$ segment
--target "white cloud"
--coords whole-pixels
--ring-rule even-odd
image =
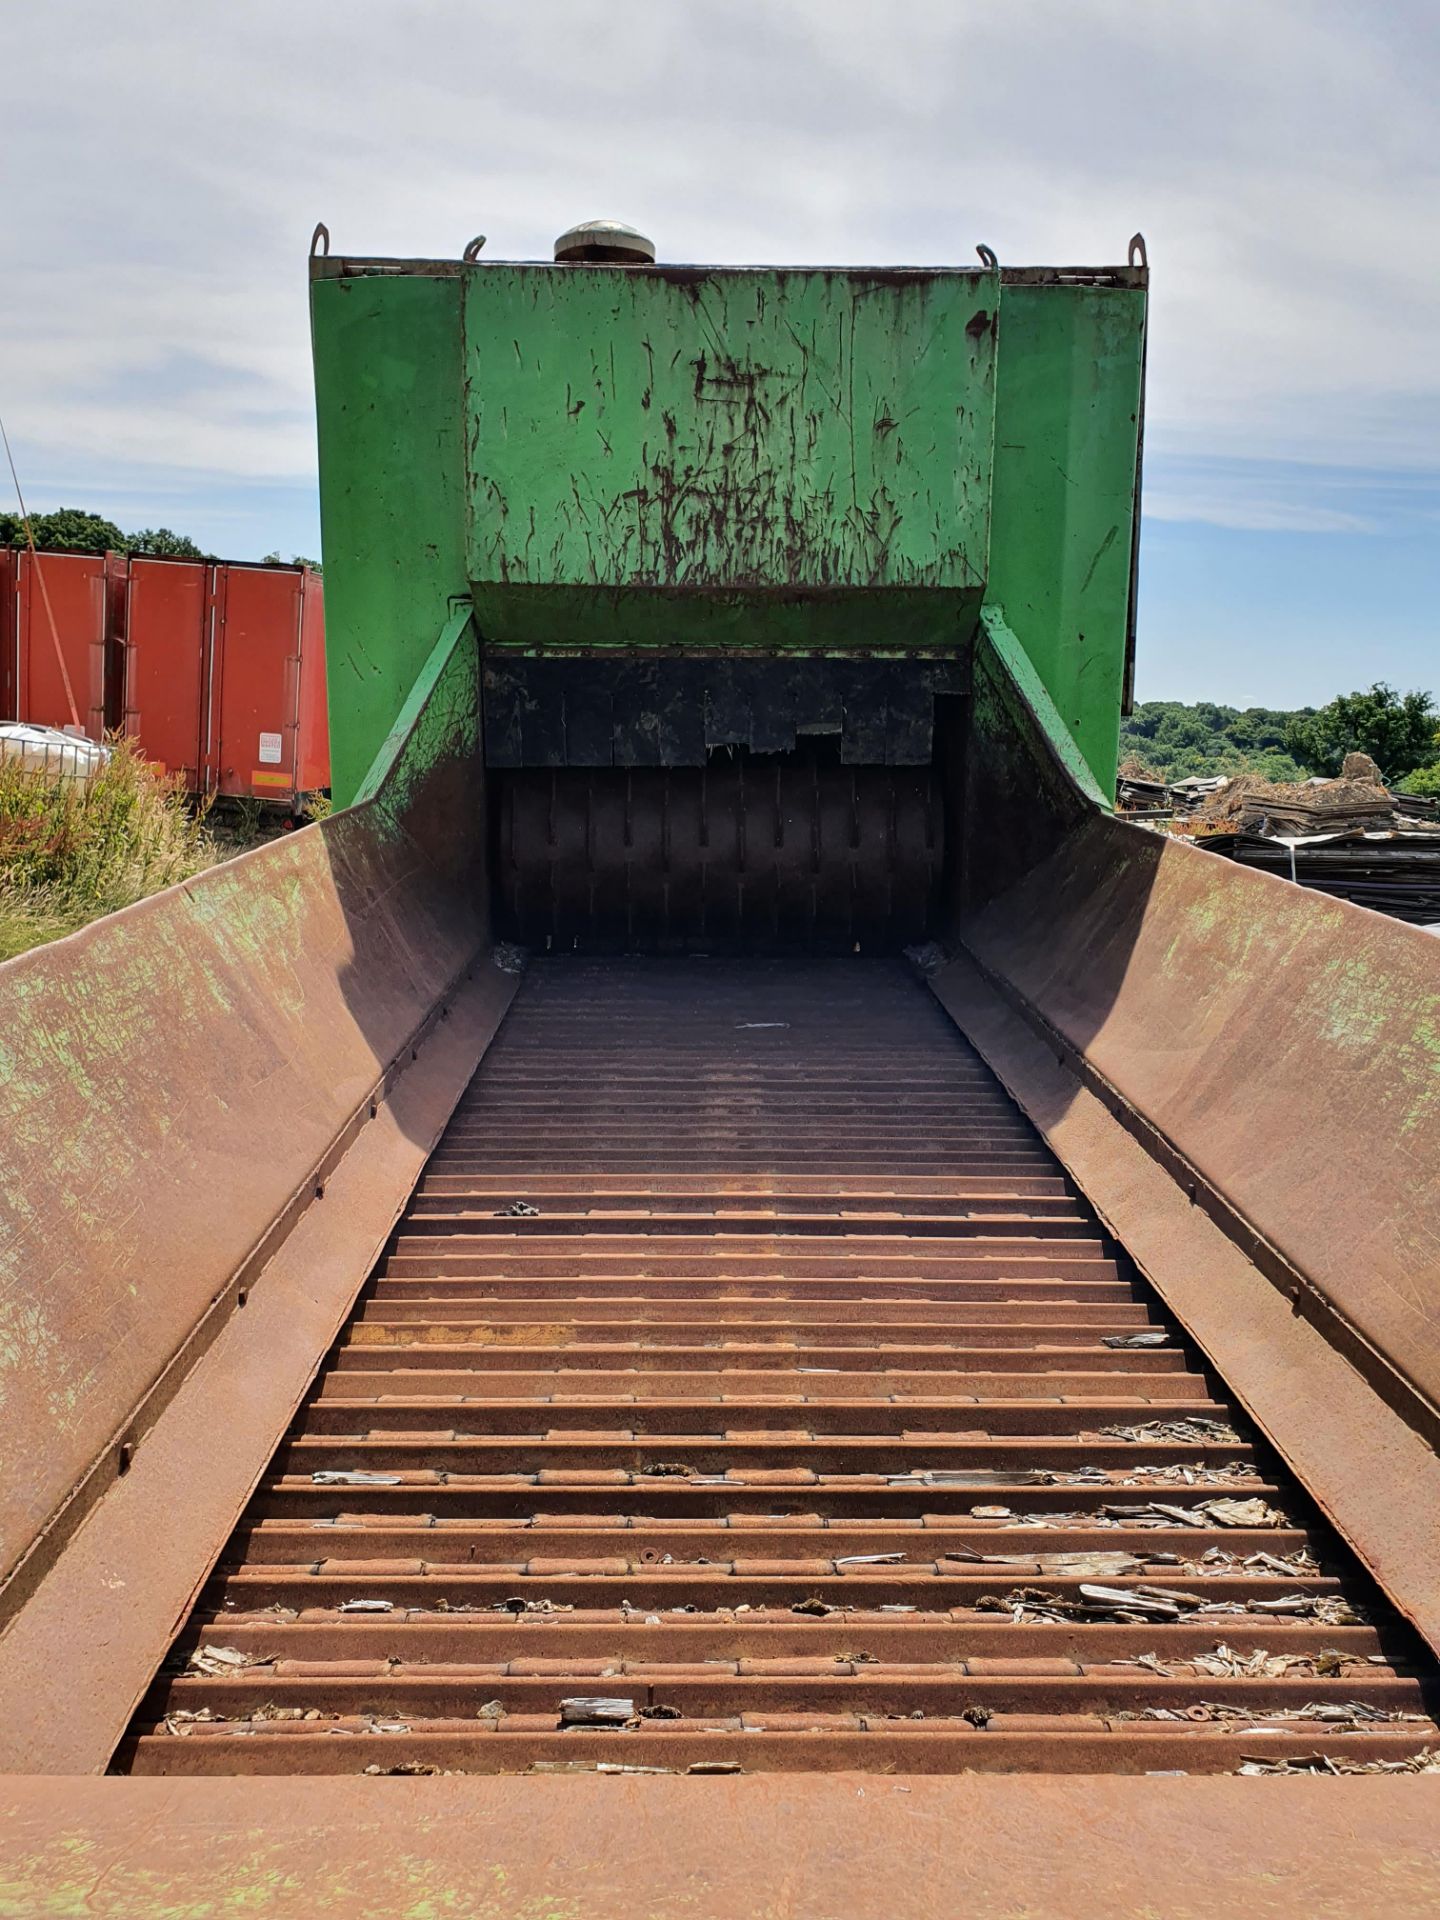
[[[1379,524],[1374,518],[1341,509],[1330,508],[1302,499],[1267,498],[1244,494],[1175,493],[1152,487],[1146,490],[1144,505],[1145,521],[1206,524],[1238,531],[1349,534],[1377,532]]]
[[[612,214],[644,225],[670,259],[967,260],[980,239],[1014,262],[1119,259],[1134,228],[1146,230],[1154,273],[1149,445],[1190,459],[1258,457],[1330,467],[1433,468],[1440,415],[1440,168],[1431,102],[1440,67],[1436,13],[1421,0],[1367,11],[1317,0],[1210,0],[1192,7],[1138,0],[875,0],[654,0],[534,0],[523,10],[441,0],[253,0],[243,7],[165,0],[26,8],[11,0],[7,60],[0,80],[8,259],[0,287],[0,405],[31,475],[141,475],[298,481],[314,466],[303,250],[316,217],[328,219],[338,250],[453,255],[479,229],[499,256],[546,256],[553,235],[575,218]],[[1365,515],[1293,495],[1235,507],[1196,491],[1151,500],[1156,516],[1359,531]]]

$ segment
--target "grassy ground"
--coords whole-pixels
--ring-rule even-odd
[[[0,961],[58,937],[204,869],[249,844],[228,831],[223,845],[210,822],[146,765],[129,742],[121,740],[106,768],[89,783],[22,771],[14,761],[0,761]]]

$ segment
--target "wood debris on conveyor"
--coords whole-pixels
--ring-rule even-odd
[[[987,1069],[901,962],[553,961],[536,961],[356,1309],[134,1723],[116,1764],[137,1773],[856,1769],[1216,1772],[1430,1766],[1440,1745],[1430,1660],[1251,1431]]]

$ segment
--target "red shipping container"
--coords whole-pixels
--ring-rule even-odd
[[[17,678],[18,668],[16,638],[17,602],[16,551],[7,547],[0,547],[0,722],[18,719],[17,694]]]
[[[60,728],[76,724],[92,740],[102,740],[106,728],[108,612],[107,556],[63,553],[32,554],[23,549],[15,556],[18,585],[15,655],[15,718]]]
[[[182,775],[191,792],[257,798],[298,811],[303,796],[329,785],[328,722],[325,689],[323,592],[319,578],[308,570],[133,558],[130,563],[127,620],[125,727],[155,763]]]
[[[292,802],[299,792],[299,728],[304,576],[299,572],[228,565],[217,569],[206,789],[228,796],[250,796]]]
[[[165,772],[180,776],[188,792],[199,792],[205,729],[205,669],[208,661],[213,569],[209,564],[137,557],[130,560],[125,628],[124,733],[138,739],[147,758]]]
[[[297,784],[302,792],[311,793],[329,789],[330,769],[323,585],[320,577],[308,569],[303,574]]]
[[[322,584],[309,569],[107,555],[29,554],[4,548],[0,553],[0,716],[65,727],[72,720],[41,585],[45,587],[83,731],[95,739],[121,726],[156,766],[180,778],[190,793],[255,798],[298,812],[305,795],[329,787],[329,764]]]

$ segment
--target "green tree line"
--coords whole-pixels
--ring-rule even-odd
[[[76,508],[63,508],[30,516],[30,527],[36,548],[42,551],[68,550],[102,554],[107,551],[197,559],[211,558],[192,540],[161,526],[126,535],[115,523],[98,514]],[[19,547],[27,545],[25,527],[19,513],[0,512],[0,545]]]
[[[1250,772],[1277,783],[1339,775],[1347,752],[1367,752],[1391,784],[1413,794],[1440,794],[1440,713],[1431,694],[1417,690],[1402,694],[1383,682],[1337,697],[1322,707],[1284,710],[1255,707],[1241,709],[1210,702],[1184,703],[1167,701],[1143,702],[1121,723],[1120,748],[1122,766],[1168,780]]]
[[[67,550],[99,554],[109,551],[135,555],[205,560],[220,558],[202,549],[193,539],[164,527],[148,528],[132,533],[123,532],[117,524],[102,515],[78,508],[62,508],[30,516],[30,528],[36,548],[42,552]],[[21,547],[27,545],[25,525],[18,513],[0,511],[0,546]],[[305,564],[320,572],[319,563],[297,554],[287,563],[277,551],[263,556],[262,565]]]
[[[1288,727],[1314,710],[1239,709],[1210,702],[1151,701],[1137,704],[1133,714],[1121,721],[1120,746],[1121,762],[1168,780],[1251,771],[1278,782],[1293,781],[1307,777],[1285,745]]]

